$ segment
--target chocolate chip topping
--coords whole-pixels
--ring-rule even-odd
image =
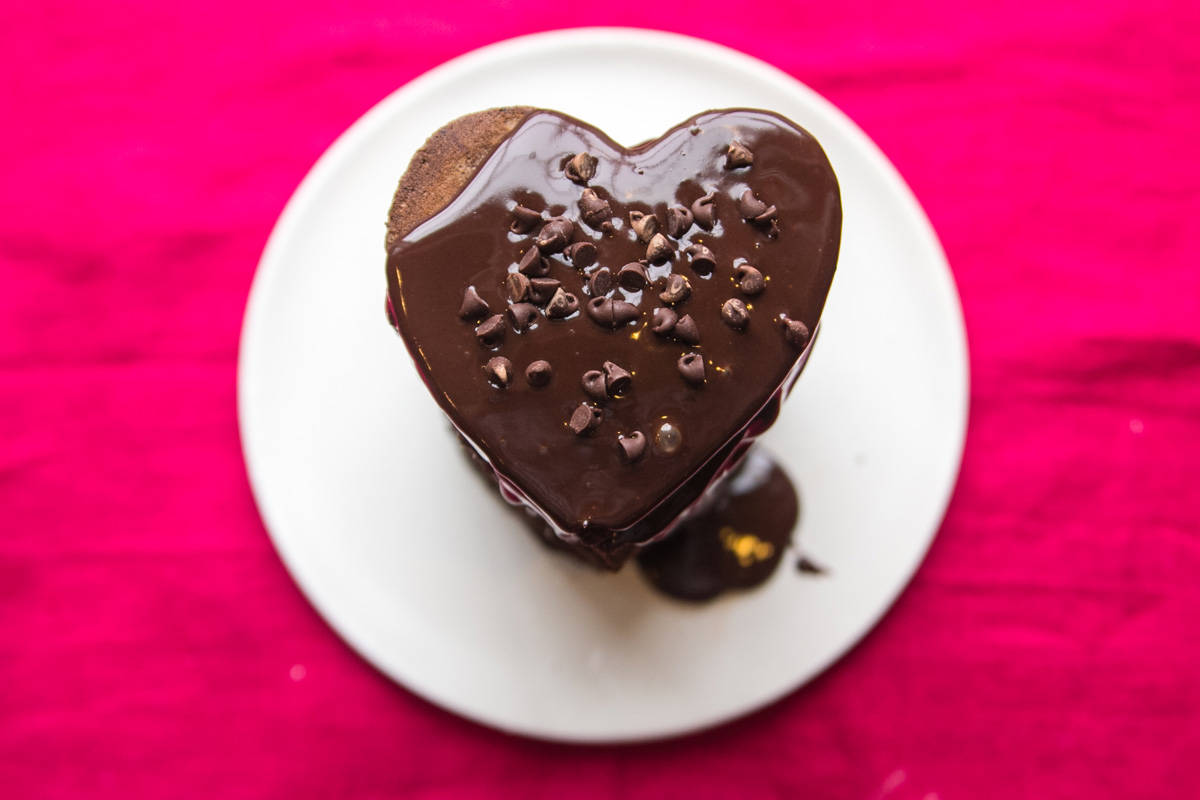
[[[624,300],[612,300],[613,316],[613,327],[621,327],[639,318],[641,313],[638,307]]]
[[[768,205],[755,196],[754,192],[750,189],[746,189],[738,199],[737,204],[739,212],[743,219],[748,220],[753,220],[768,209]]]
[[[464,319],[471,320],[477,320],[488,314],[490,309],[488,305],[479,295],[474,286],[469,286],[465,291],[459,311],[459,316]]]
[[[711,230],[714,226],[716,217],[715,202],[715,193],[710,192],[694,201],[691,206],[691,210],[695,223],[705,230]]]
[[[622,367],[610,361],[604,361],[603,370],[606,390],[608,395],[615,398],[627,393],[632,385],[632,375]]]
[[[621,288],[631,292],[641,291],[648,284],[648,279],[645,266],[638,262],[632,262],[621,267],[617,276],[617,281]]]
[[[502,356],[492,357],[486,364],[485,368],[489,381],[495,386],[499,388],[503,388],[508,386],[512,379],[512,364],[510,360]]]
[[[600,197],[594,189],[588,188],[583,191],[578,202],[582,220],[590,227],[599,230],[612,219],[611,207],[608,201]]]
[[[594,322],[604,327],[611,328],[615,328],[615,320],[613,310],[613,301],[609,298],[601,296],[602,297],[593,297],[585,306],[587,314]]]
[[[679,317],[672,332],[676,338],[688,344],[695,345],[700,343],[700,337],[697,325],[693,319],[689,314],[685,314]]]
[[[561,286],[561,281],[551,278],[534,278],[530,280],[529,299],[537,305],[543,305],[547,304]]]
[[[607,294],[613,287],[614,283],[611,271],[606,267],[601,267],[593,272],[588,279],[588,286],[589,292],[592,297],[600,297]]]
[[[810,332],[808,327],[801,320],[785,319],[784,324],[785,338],[792,345],[798,349],[804,349],[808,344],[810,337]]]
[[[599,370],[594,369],[584,372],[581,378],[581,385],[585,393],[594,400],[601,401],[607,399],[606,381],[604,373]]]
[[[523,332],[530,327],[539,315],[537,307],[530,303],[522,302],[513,304],[508,307],[507,312],[514,329],[519,332]]]
[[[692,244],[685,249],[685,253],[689,256],[690,263],[694,271],[700,275],[708,275],[715,269],[716,263],[716,258],[712,251],[706,246],[701,244]]]
[[[575,295],[567,292],[560,287],[555,292],[546,307],[546,316],[552,319],[563,319],[573,314],[578,310],[579,302]]]
[[[765,278],[757,268],[747,263],[743,263],[737,266],[734,271],[734,278],[740,291],[748,296],[754,296],[760,294],[765,288]]]
[[[580,152],[567,159],[564,164],[564,173],[571,181],[584,186],[595,176],[598,159],[585,152]]]
[[[603,413],[600,408],[592,406],[586,403],[582,403],[573,412],[568,423],[569,428],[575,435],[583,435],[595,429],[601,422]]]
[[[662,302],[673,305],[676,305],[686,300],[691,295],[691,288],[690,281],[683,275],[676,273],[667,277],[664,290],[659,293],[659,297]]]
[[[623,459],[627,464],[631,464],[637,461],[643,456],[647,446],[646,437],[639,431],[635,431],[618,437],[617,442]]]
[[[530,276],[546,276],[549,272],[549,265],[545,258],[543,258],[538,248],[531,246],[523,255],[518,264],[518,270],[523,274]]]
[[[596,260],[597,250],[593,243],[585,241],[573,243],[565,248],[564,252],[566,256],[571,262],[573,266],[579,269],[584,269],[594,264]]]
[[[570,220],[563,217],[554,217],[545,223],[534,243],[543,256],[560,252],[569,244],[574,232],[574,227]]]
[[[552,376],[553,372],[551,364],[545,360],[535,360],[528,365],[525,372],[527,382],[532,386],[536,388],[542,387],[548,384]]]
[[[491,346],[497,343],[503,339],[506,327],[504,322],[504,318],[498,313],[489,317],[475,328],[475,334],[480,343],[486,346]]]
[[[668,238],[661,233],[655,233],[648,243],[646,253],[646,259],[652,264],[661,264],[671,259],[674,249]]]
[[[639,240],[648,244],[658,231],[659,227],[657,217],[652,213],[647,213],[635,210],[630,210],[629,215],[630,225]]]
[[[725,301],[721,308],[721,315],[723,320],[731,327],[737,330],[744,330],[749,323],[750,319],[750,314],[745,302],[737,298],[732,298]]]
[[[726,150],[725,169],[735,169],[752,165],[754,160],[753,154],[745,144],[737,139],[733,139]]]
[[[770,225],[777,217],[777,208],[773,205],[769,205],[757,197],[751,189],[746,189],[739,198],[737,202],[739,212],[743,219],[763,225]]]
[[[672,206],[667,209],[666,214],[666,231],[669,236],[676,239],[682,238],[692,227],[694,218],[692,212],[688,209],[682,206]]]
[[[505,291],[508,299],[512,302],[516,303],[528,299],[530,295],[531,283],[530,279],[520,272],[516,272],[508,274],[505,280]]]
[[[705,370],[703,358],[698,353],[687,353],[680,357],[677,363],[678,369],[685,381],[695,386],[702,385],[705,381]]]
[[[542,221],[541,213],[519,204],[513,208],[513,216],[509,226],[511,232],[522,235],[529,234],[539,226]]]
[[[667,307],[656,307],[652,313],[652,317],[651,330],[656,334],[663,336],[669,335],[676,325],[678,318],[678,314],[673,310]]]

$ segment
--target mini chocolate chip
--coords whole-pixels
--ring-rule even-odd
[[[538,318],[538,309],[533,304],[524,302],[511,304],[507,310],[508,315],[515,330],[519,332],[525,331]]]
[[[753,154],[746,145],[739,140],[733,139],[726,150],[725,169],[735,169],[752,165],[754,159]]]
[[[691,210],[695,223],[706,230],[711,230],[715,223],[716,218],[715,199],[715,194],[710,192],[692,203]]]
[[[674,249],[667,237],[660,233],[655,233],[647,245],[646,256],[647,261],[653,264],[661,264],[671,259]]]
[[[666,231],[669,236],[676,239],[683,237],[692,226],[694,218],[692,212],[688,209],[682,206],[672,206],[667,209],[666,214]]]
[[[597,251],[595,246],[592,242],[582,241],[571,244],[565,248],[565,255],[571,262],[573,266],[579,269],[583,269],[595,263]]]
[[[595,429],[601,422],[603,413],[600,408],[592,406],[586,403],[582,403],[575,409],[570,418],[568,425],[569,429],[576,435],[583,435]]]
[[[552,376],[553,372],[551,364],[547,361],[543,360],[536,360],[529,364],[525,372],[527,382],[534,387],[541,387],[548,384]]]
[[[687,353],[680,357],[677,363],[678,370],[684,379],[689,383],[696,386],[702,385],[705,381],[705,370],[703,358],[698,353]]]
[[[610,328],[614,327],[614,322],[612,300],[606,297],[593,297],[586,305],[586,310],[589,317],[598,324]]]
[[[584,391],[588,396],[595,400],[602,401],[607,398],[607,394],[605,386],[605,376],[603,372],[594,369],[586,371],[582,376],[581,384]]]
[[[496,314],[489,317],[475,328],[475,334],[481,344],[488,346],[496,344],[503,339],[505,331],[505,326],[503,316]]]
[[[617,440],[618,445],[625,463],[631,464],[639,460],[643,455],[647,446],[646,437],[639,431],[634,431],[626,435],[619,436]]]
[[[683,275],[675,273],[669,276],[666,280],[666,285],[663,291],[659,293],[659,298],[662,302],[674,305],[681,303],[689,297],[691,292],[690,281]]]
[[[611,361],[605,361],[602,366],[604,375],[605,387],[608,395],[615,398],[627,393],[631,387],[632,377],[628,371]]]
[[[459,316],[464,319],[473,320],[479,319],[488,313],[490,309],[488,305],[479,295],[474,286],[469,286],[464,293],[463,300],[459,312]]]
[[[652,319],[651,330],[656,334],[663,336],[668,335],[675,328],[678,318],[678,314],[672,309],[665,307],[656,307],[652,313]]]
[[[513,209],[513,218],[510,223],[509,229],[514,233],[523,235],[531,232],[543,221],[540,213],[519,204]]]
[[[768,205],[764,202],[756,197],[752,189],[746,189],[737,201],[738,210],[742,218],[748,221],[754,220],[768,210]]]
[[[681,341],[692,345],[696,345],[700,343],[700,337],[697,325],[693,319],[689,314],[684,314],[678,318],[673,330],[672,334]]]
[[[546,316],[553,319],[561,319],[569,316],[573,314],[578,310],[579,302],[575,295],[567,292],[560,287],[555,292],[548,303],[546,309]]]
[[[491,383],[499,388],[503,388],[508,386],[512,379],[512,362],[507,358],[502,356],[498,356],[490,359],[485,366],[485,370]]]
[[[588,282],[589,291],[592,297],[599,297],[604,295],[612,289],[614,281],[611,271],[606,267],[601,267],[593,272],[590,276]]]
[[[685,253],[689,256],[691,266],[696,273],[702,275],[709,275],[715,268],[715,256],[711,250],[706,246],[701,244],[692,244],[685,249]]]
[[[742,299],[732,298],[724,302],[721,309],[721,315],[723,320],[731,327],[738,330],[743,330],[748,324],[750,320],[750,313]]]
[[[539,305],[546,305],[562,284],[559,280],[551,278],[533,278],[530,282],[530,287],[529,296],[531,301]]]
[[[623,300],[612,300],[613,320],[613,327],[621,327],[641,317],[640,309],[635,305]]]
[[[734,278],[741,292],[749,296],[759,295],[765,288],[765,280],[761,272],[752,265],[744,263],[734,269]]]
[[[569,180],[581,185],[586,185],[595,175],[598,159],[585,152],[580,152],[567,159],[564,166],[564,171]]]
[[[530,279],[520,272],[516,272],[508,274],[505,280],[505,288],[508,299],[515,303],[520,302],[528,298],[530,294],[531,284]]]
[[[656,216],[652,213],[646,213],[634,210],[629,212],[630,225],[640,241],[648,243],[658,231],[658,221]]]
[[[589,316],[598,324],[611,329],[621,327],[640,317],[640,311],[637,306],[622,300],[616,300],[604,297],[596,297],[589,301],[586,308]]]
[[[574,231],[574,227],[570,220],[562,217],[556,217],[548,220],[535,240],[535,244],[542,254],[552,254],[560,252],[569,244]]]
[[[549,265],[545,258],[543,258],[537,247],[529,247],[522,257],[518,264],[518,268],[521,273],[530,276],[546,276],[549,272]]]
[[[810,339],[810,332],[808,327],[801,320],[785,319],[784,324],[785,337],[789,343],[798,349],[804,349],[807,345]]]
[[[645,266],[638,262],[633,262],[623,266],[619,271],[617,277],[618,284],[624,289],[631,292],[641,291],[646,285],[648,281]]]
[[[607,200],[601,199],[594,189],[589,188],[584,190],[578,203],[583,221],[592,228],[598,229],[610,220],[612,216],[611,207]]]

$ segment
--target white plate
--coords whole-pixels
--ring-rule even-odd
[[[586,742],[647,739],[689,732],[756,709],[794,689],[828,666],[875,624],[913,574],[937,529],[956,479],[965,432],[968,390],[966,343],[958,297],[941,248],[922,210],[889,162],[857,127],[826,101],[782,72],[742,54],[695,39],[641,30],[585,29],[530,36],[487,47],[443,65],[392,94],[351,127],[317,163],[282,213],[263,255],[248,303],[240,351],[238,398],[244,452],[255,496],[277,549],[301,588],[332,627],[373,664],[419,695],[478,722],[531,736]],[[632,567],[615,576],[592,571],[539,545],[518,521],[498,512],[498,498],[470,469],[384,314],[384,220],[394,186],[414,150],[440,125],[466,112],[512,103],[550,107],[588,120],[628,145],[652,137],[697,111],[736,105],[778,110],[812,131],[824,146],[841,181],[845,211],[842,253],[813,357],[775,428],[764,439],[801,488],[803,507],[797,538],[831,572],[819,578],[799,574],[792,553],[767,586],[696,607],[652,592]],[[662,91],[634,91],[649,75]]]

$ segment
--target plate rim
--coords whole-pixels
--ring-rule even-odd
[[[288,574],[323,622],[370,666],[415,695],[447,711],[485,727],[537,740],[590,745],[649,742],[688,736],[747,716],[774,704],[818,677],[852,651],[880,622],[911,583],[943,525],[962,467],[970,414],[970,385],[969,342],[961,300],[945,251],[922,205],[891,161],[851,118],[806,84],[773,65],[731,47],[689,35],[650,29],[604,26],[551,30],[509,38],[459,54],[397,87],[350,124],[314,162],[287,200],[266,241],[247,295],[238,346],[236,401],[238,433],[250,489],[265,529]],[[826,656],[820,666],[732,713],[715,713],[687,725],[641,725],[636,733],[613,735],[549,731],[489,717],[403,673],[357,632],[335,622],[340,619],[286,540],[276,533],[278,518],[262,500],[264,492],[249,421],[252,393],[247,362],[253,360],[255,331],[259,330],[270,286],[279,279],[284,267],[283,249],[326,180],[392,112],[391,107],[403,103],[405,95],[513,55],[528,55],[528,50],[615,43],[681,51],[704,60],[732,62],[780,88],[803,96],[838,125],[909,211],[938,266],[936,281],[957,329],[955,369],[961,374],[961,395],[955,398],[960,423],[955,428],[954,466],[939,493],[940,513],[906,570],[907,575],[848,640]]]

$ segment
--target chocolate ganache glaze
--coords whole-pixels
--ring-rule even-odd
[[[464,438],[493,470],[505,499],[537,511],[560,538],[603,566],[618,567],[632,552],[703,507],[705,491],[739,461],[752,439],[772,424],[783,396],[805,363],[836,266],[841,226],[840,192],[832,169],[816,139],[793,123],[767,111],[739,109],[706,112],[637,147],[626,149],[586,123],[550,111],[531,110],[499,143],[449,204],[390,244],[387,265],[389,314],[434,397]]]

